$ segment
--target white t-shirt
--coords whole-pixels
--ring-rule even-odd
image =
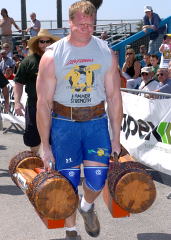
[[[163,44],[160,46],[164,46],[164,51],[162,53],[161,57],[160,66],[158,67],[163,68],[168,68],[168,65],[171,59],[171,49],[169,45],[167,44]]]
[[[158,89],[158,85],[159,83],[155,80],[150,80],[149,82],[145,84],[145,83],[143,80],[139,88],[139,90],[145,91],[150,92],[148,91],[153,91]],[[144,93],[139,93],[138,95],[142,96],[146,95]]]

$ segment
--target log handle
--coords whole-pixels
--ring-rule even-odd
[[[113,162],[118,162],[119,158],[120,153],[119,155],[117,152],[113,152],[110,156],[110,161]]]

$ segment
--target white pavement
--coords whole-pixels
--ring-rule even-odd
[[[11,158],[18,153],[27,149],[24,145],[22,139],[22,134],[17,133],[12,129],[5,134],[0,131],[0,240],[60,240],[64,239],[64,229],[48,230],[38,217],[29,201],[19,188],[17,188],[8,175],[8,166]],[[171,240],[171,199],[167,199],[166,196],[171,190],[171,176],[164,175],[154,171],[152,173],[157,181],[155,181],[157,189],[157,196],[156,200],[150,209],[140,214],[136,214],[126,218],[113,219],[103,201],[102,196],[100,196],[96,202],[96,207],[101,225],[101,235],[95,239],[100,240]],[[84,229],[83,221],[78,213],[78,228],[83,240],[87,240],[94,239],[87,235]],[[9,122],[4,122],[5,127],[9,126]],[[80,187],[80,192],[82,191],[82,187]],[[163,180],[165,184],[161,183]]]

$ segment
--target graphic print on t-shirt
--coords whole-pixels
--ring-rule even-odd
[[[65,79],[70,81],[69,82],[71,87],[71,92],[73,93],[80,92],[78,93],[85,92],[91,92],[93,87],[94,81],[94,71],[95,71],[101,68],[101,65],[99,64],[92,64],[87,66],[83,65],[77,66],[79,65],[74,65],[74,67],[65,75]]]

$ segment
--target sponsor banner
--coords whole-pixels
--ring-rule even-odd
[[[15,114],[14,103],[14,93],[13,91],[14,81],[10,80],[10,83],[6,86],[8,86],[10,102],[10,107],[9,112],[8,114],[4,113],[3,105],[4,103],[4,99],[1,89],[0,92],[0,110],[1,116],[3,120],[8,120],[13,123],[15,124],[19,124],[23,129],[25,125],[25,117],[23,116],[18,116]],[[23,87],[23,94],[21,100],[22,104],[25,106],[27,98],[27,96]]]
[[[136,160],[144,164],[164,173],[171,175],[171,99],[148,99],[143,97],[128,93],[122,92],[123,105],[124,113],[122,125],[121,130],[121,143]]]

